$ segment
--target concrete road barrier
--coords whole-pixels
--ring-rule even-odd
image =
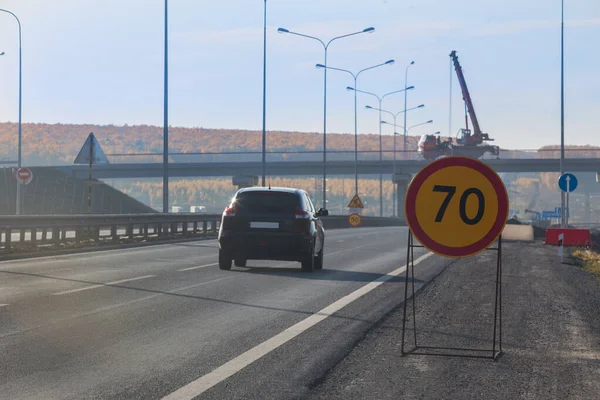
[[[517,225],[507,224],[504,229],[501,235],[503,240],[520,241],[534,241],[534,228],[530,225]]]

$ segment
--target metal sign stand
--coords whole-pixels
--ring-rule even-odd
[[[502,240],[500,235],[498,238],[497,247],[485,249],[497,252],[496,281],[495,303],[494,308],[493,339],[493,343],[491,349],[459,348],[451,347],[418,345],[417,337],[416,314],[416,308],[414,282],[414,248],[423,248],[424,246],[414,244],[414,238],[411,230],[409,228],[408,238],[405,287],[403,313],[401,355],[428,355],[485,358],[496,361],[502,353],[502,291],[501,286],[502,260]],[[409,269],[411,274],[414,346],[411,350],[405,351],[405,337],[407,313],[408,292],[409,278]],[[451,351],[469,351],[477,354],[463,354]],[[498,344],[496,339],[498,336],[499,339]]]

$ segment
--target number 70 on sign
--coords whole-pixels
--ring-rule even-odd
[[[408,224],[413,234],[422,245],[434,253],[448,257],[465,257],[478,253],[491,245],[501,233],[508,217],[508,194],[500,177],[488,166],[481,161],[465,157],[446,157],[429,164],[415,176],[408,188],[405,203],[405,213]]]

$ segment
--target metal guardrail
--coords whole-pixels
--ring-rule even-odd
[[[90,245],[102,243],[118,244],[124,241],[148,241],[165,239],[193,237],[215,237],[218,231],[221,218],[220,214],[172,213],[167,214],[124,214],[110,215],[106,214],[90,215],[38,215],[0,216],[0,254],[23,249],[72,245]],[[396,218],[372,217],[364,216],[361,227],[403,226],[405,221]],[[351,227],[346,215],[333,215],[322,218],[325,229],[342,229]]]
[[[98,243],[107,242],[118,243],[124,239],[130,240],[137,239],[145,240],[178,236],[189,237],[216,234],[221,216],[212,214],[193,214],[155,214],[89,215],[40,215],[0,216],[0,252],[9,252],[18,243],[17,247],[31,247],[71,243],[80,244],[86,242]]]

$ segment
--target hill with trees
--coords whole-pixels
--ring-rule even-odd
[[[111,162],[146,162],[159,161],[162,153],[163,145],[163,127],[144,125],[129,126],[27,123],[22,125],[22,148],[24,162],[29,165],[48,165],[71,164],[90,132],[94,133]],[[239,155],[221,153],[261,152],[262,147],[262,131],[221,129],[169,127],[169,146],[171,161],[197,161],[214,159],[222,161],[241,159]],[[267,152],[306,151],[322,152],[323,137],[322,133],[300,132],[267,131]],[[0,123],[0,158],[13,158],[17,151],[17,123]],[[343,151],[354,152],[354,134],[328,133],[328,152]],[[370,158],[379,158],[379,134],[366,133],[359,135],[358,142],[359,151],[372,151]],[[384,135],[382,143],[386,158],[392,158],[393,142],[393,135]],[[407,149],[415,150],[418,137],[408,137]],[[269,159],[284,159],[294,156],[289,154],[274,155],[270,154]],[[397,151],[402,150],[402,138],[397,138]],[[317,153],[311,158],[322,159]],[[304,155],[305,159],[310,159],[311,155]],[[196,153],[210,153],[203,156]]]

